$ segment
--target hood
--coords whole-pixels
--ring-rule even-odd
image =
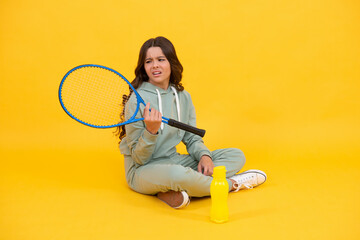
[[[157,90],[159,91],[161,95],[171,93],[173,92],[171,88],[173,86],[171,85],[170,84],[167,90],[165,90],[152,84],[148,82],[143,82],[141,86],[138,88],[140,89],[147,92],[155,94],[157,94]]]

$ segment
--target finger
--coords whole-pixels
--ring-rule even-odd
[[[207,175],[207,167],[205,165],[203,169],[203,173],[206,177]]]
[[[205,166],[204,171],[204,175],[209,176],[209,167],[207,166]]]
[[[155,109],[151,109],[151,119],[152,121],[156,121],[157,115],[158,115],[158,111]]]
[[[207,166],[207,174],[208,176],[212,176],[214,167],[214,165],[212,161],[210,161],[210,162]]]
[[[151,119],[152,121],[156,121],[156,122],[160,121],[161,118],[158,117],[162,114],[157,110],[155,109],[151,109]]]
[[[198,164],[198,172],[201,173],[202,173],[202,165],[200,164]]]
[[[208,176],[212,176],[213,172],[213,168],[211,167],[209,167],[207,173]]]
[[[144,118],[148,118],[149,116],[150,103],[147,103],[144,110]]]

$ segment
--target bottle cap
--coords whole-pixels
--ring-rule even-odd
[[[225,178],[226,176],[226,167],[224,166],[218,166],[213,169],[213,175],[211,175],[215,178]]]

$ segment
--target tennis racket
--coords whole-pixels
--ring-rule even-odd
[[[111,128],[144,120],[144,118],[135,118],[140,108],[140,104],[146,105],[144,101],[127,79],[121,74],[114,70],[104,66],[91,64],[76,66],[65,74],[60,84],[58,93],[61,106],[68,115],[75,120],[87,126],[98,128]],[[122,113],[123,107],[122,103],[123,95],[129,95],[131,89],[137,98],[137,106],[133,115],[126,121],[120,118],[120,113]],[[194,127],[166,117],[162,117],[162,122],[174,127],[193,133],[202,137],[205,135],[205,130]]]

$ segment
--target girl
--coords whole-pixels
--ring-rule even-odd
[[[221,165],[225,166],[227,170],[227,178],[229,185],[229,191],[236,192],[242,189],[255,187],[265,182],[267,174],[258,170],[251,170],[235,175],[243,166],[246,160],[242,151],[234,148],[211,151],[205,146],[201,137],[161,123],[162,114],[190,125],[196,126],[195,110],[189,93],[185,90],[181,83],[183,68],[177,57],[174,47],[170,41],[163,37],[148,39],[141,47],[137,66],[135,70],[136,77],[131,83],[147,103],[146,107],[142,107],[136,118],[144,117],[145,120],[119,127],[120,149],[124,156],[126,177],[128,185],[134,190],[143,194],[155,195],[170,206],[174,208],[182,208],[188,205],[190,201],[189,196],[200,197],[210,195],[210,186],[212,179],[213,167]],[[127,119],[134,114],[137,104],[136,97],[131,93],[123,98],[124,110],[120,117]],[[188,154],[184,155],[177,153],[176,146],[182,141],[186,146]]]

